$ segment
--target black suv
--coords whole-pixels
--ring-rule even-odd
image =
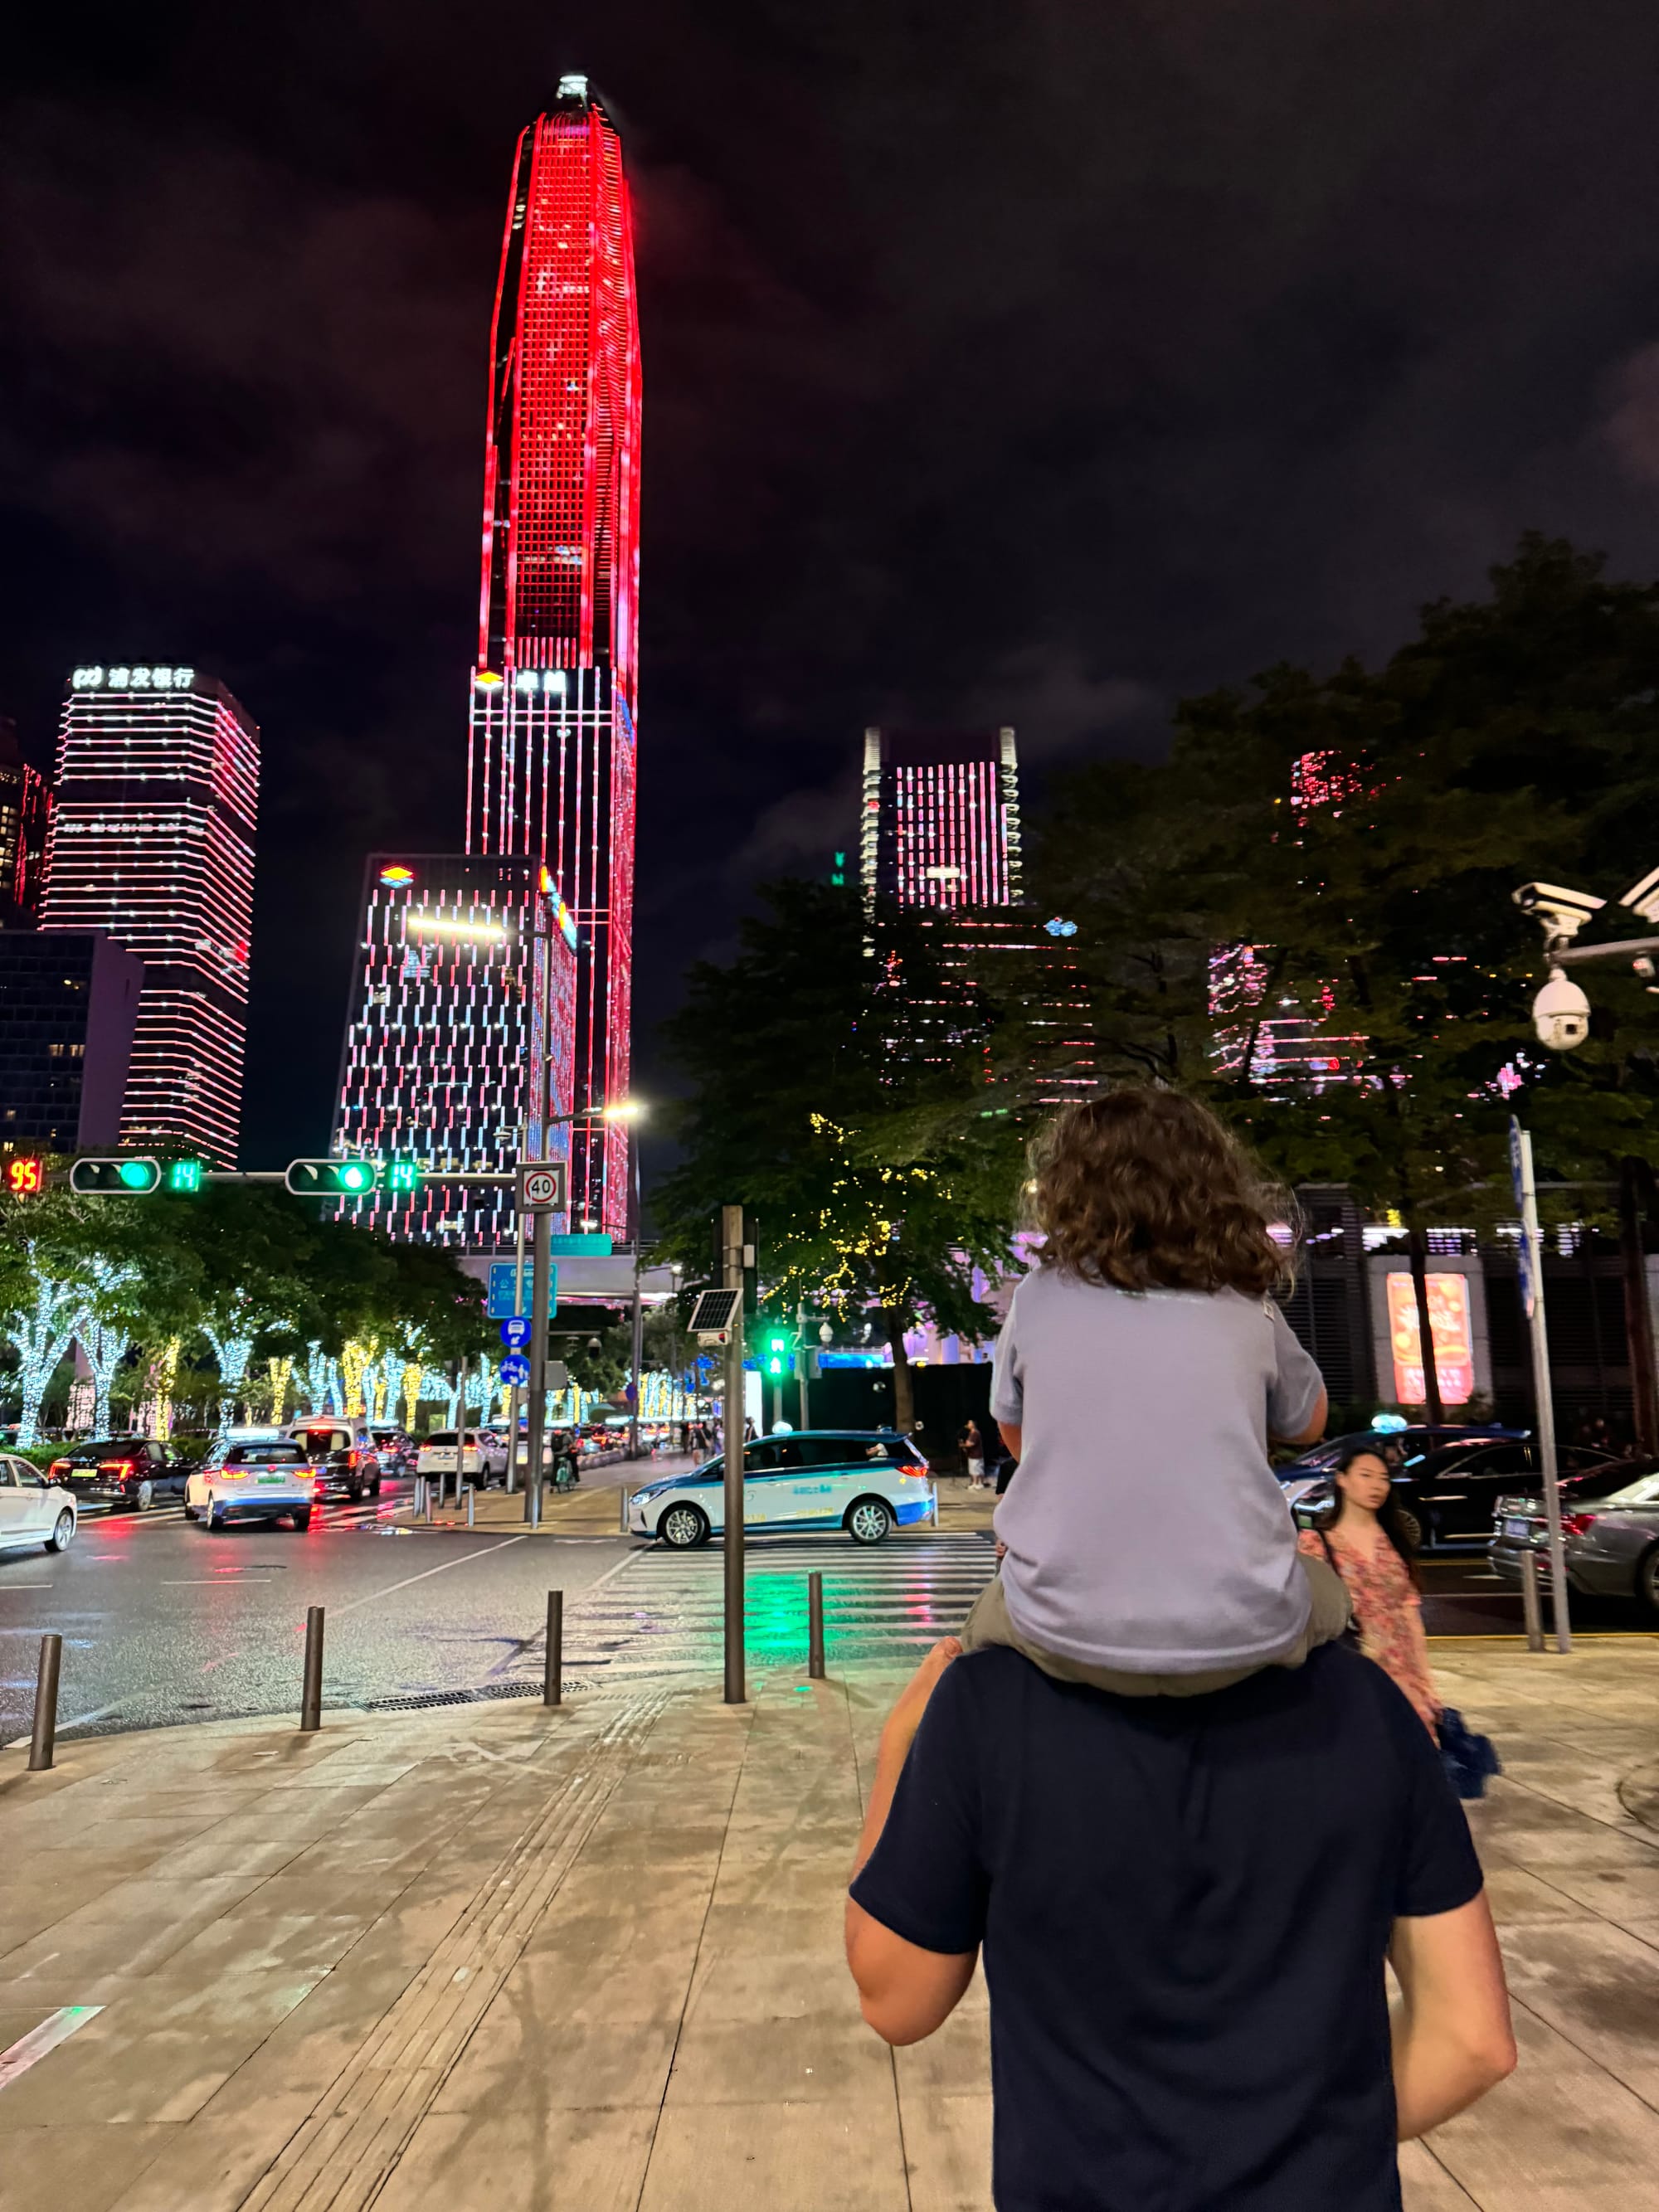
[[[70,1491],[78,1504],[106,1504],[145,1512],[161,1498],[182,1498],[190,1468],[189,1462],[173,1460],[165,1441],[129,1435],[94,1439],[78,1444],[52,1462],[47,1479]]]
[[[1431,1449],[1407,1451],[1393,1473],[1394,1496],[1405,1534],[1415,1547],[1427,1549],[1441,1545],[1491,1541],[1495,1508],[1501,1498],[1539,1493],[1543,1486],[1536,1446],[1526,1437],[1490,1434]],[[1592,1473],[1608,1466],[1614,1455],[1589,1447],[1562,1447],[1557,1456],[1564,1477]],[[1317,1520],[1329,1506],[1333,1493],[1328,1479],[1296,1498],[1295,1516],[1304,1526]],[[1378,1435],[1378,1449],[1407,1442],[1407,1435]]]

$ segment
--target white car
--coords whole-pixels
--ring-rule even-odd
[[[744,1532],[787,1533],[825,1529],[842,1529],[857,1543],[881,1542],[894,1528],[937,1521],[937,1494],[921,1450],[897,1431],[800,1431],[775,1434],[744,1447]],[[723,1461],[718,1457],[691,1471],[651,1484],[630,1494],[625,1522],[630,1534],[690,1549],[724,1530]]]
[[[222,1528],[233,1520],[272,1521],[289,1516],[298,1531],[308,1529],[321,1470],[298,1441],[281,1439],[228,1444],[220,1455],[191,1473],[185,1486],[185,1517],[202,1522],[211,1530]]]
[[[0,1553],[43,1547],[51,1552],[63,1552],[73,1539],[78,1522],[76,1504],[70,1492],[51,1482],[40,1468],[21,1456],[0,1455]]]
[[[422,1477],[443,1476],[483,1483],[506,1472],[507,1456],[506,1445],[488,1431],[434,1431],[420,1443],[415,1473]]]

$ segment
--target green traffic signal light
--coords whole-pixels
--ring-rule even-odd
[[[161,1185],[162,1170],[154,1158],[130,1157],[80,1159],[71,1164],[70,1182],[71,1190],[79,1194],[137,1195],[151,1194]]]
[[[302,1159],[290,1162],[283,1176],[287,1188],[296,1195],[325,1197],[360,1197],[374,1193],[380,1181],[379,1163],[368,1159],[332,1158],[325,1159]]]

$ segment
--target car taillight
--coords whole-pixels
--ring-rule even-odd
[[[925,1478],[928,1471],[925,1464],[907,1463],[901,1466],[899,1471],[900,1474],[908,1477]]]
[[[130,1461],[110,1461],[99,1463],[99,1471],[113,1473],[122,1476],[126,1476],[133,1474],[136,1463]]]
[[[1579,1511],[1565,1514],[1561,1516],[1561,1529],[1564,1537],[1582,1535],[1592,1527],[1598,1516],[1592,1513]]]
[[[50,1474],[54,1476],[70,1471],[72,1463],[69,1459],[64,1458],[52,1463],[49,1469]]]

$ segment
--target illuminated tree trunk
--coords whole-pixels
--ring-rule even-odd
[[[252,1334],[219,1330],[204,1323],[203,1330],[213,1350],[219,1370],[220,1387],[216,1431],[210,1449],[220,1449],[227,1443],[230,1427],[234,1425],[237,1395],[244,1382],[253,1340]]]

